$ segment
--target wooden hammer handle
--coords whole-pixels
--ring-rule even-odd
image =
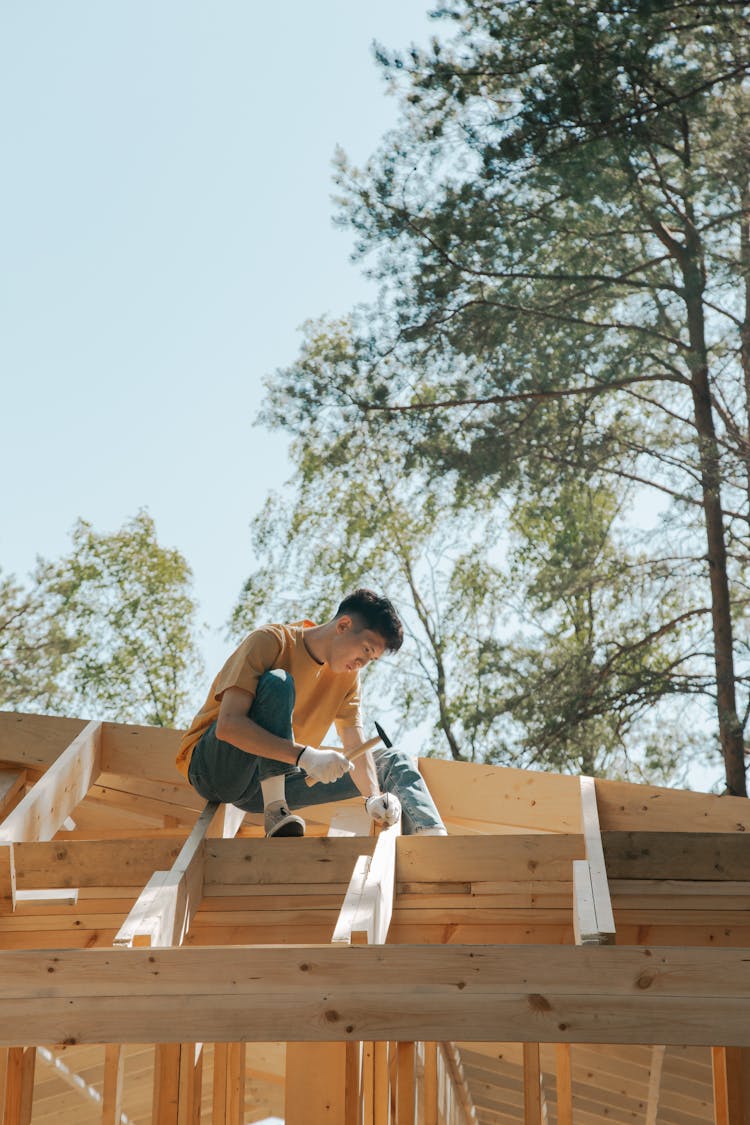
[[[379,735],[373,738],[348,751],[340,750],[349,761],[354,761],[362,755],[376,746],[382,741]],[[308,776],[305,780],[308,787],[318,784],[316,780]]]

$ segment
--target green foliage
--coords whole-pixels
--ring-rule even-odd
[[[401,468],[464,514],[491,515],[501,497],[514,515],[516,576],[530,568],[518,613],[538,623],[517,636],[519,684],[506,698],[506,718],[521,725],[520,745],[569,762],[578,740],[581,761],[613,763],[674,695],[712,697],[731,790],[744,793],[743,729],[750,711],[748,650],[732,638],[744,625],[749,514],[750,260],[750,5],[650,0],[529,0],[497,5],[455,0],[436,12],[454,35],[400,56],[377,50],[387,79],[402,96],[403,120],[362,171],[338,156],[339,221],[353,230],[381,289],[376,307],[354,313],[335,346],[312,326],[298,363],[280,376],[267,417],[290,430],[314,472],[313,434],[325,433],[327,453],[338,439],[338,465],[347,465],[345,435],[367,425]],[[606,507],[626,501],[630,484],[653,489],[665,500],[664,523],[633,552],[614,521],[605,539],[616,558],[594,548],[607,521]],[[514,746],[514,735],[502,738],[493,717],[490,726],[498,754]],[[501,669],[497,634],[489,637],[490,660]]]
[[[71,553],[55,563],[39,563],[28,592],[9,579],[0,588],[3,617],[0,621],[0,642],[3,646],[2,706],[13,709],[43,710],[112,720],[174,726],[187,717],[187,709],[200,667],[195,634],[195,603],[190,592],[191,572],[179,552],[159,546],[153,519],[144,510],[111,535],[98,533],[82,519],[73,527]]]

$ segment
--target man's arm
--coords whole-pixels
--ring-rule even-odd
[[[352,763],[353,767],[351,776],[364,798],[377,795],[381,792],[377,777],[374,759],[371,751],[368,751]],[[338,730],[345,752],[354,750],[366,740],[361,726],[342,727]]]
[[[267,731],[248,717],[248,712],[253,701],[254,696],[237,687],[226,688],[221,700],[216,729],[217,738],[256,756],[278,760],[294,765],[305,745],[281,738]]]

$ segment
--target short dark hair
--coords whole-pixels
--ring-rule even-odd
[[[376,632],[383,638],[387,651],[398,652],[403,642],[403,626],[391,601],[368,588],[359,588],[343,599],[336,612],[335,618],[346,615],[358,618],[362,622],[362,626]]]

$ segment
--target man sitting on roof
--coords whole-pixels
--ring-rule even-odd
[[[266,836],[303,836],[306,823],[290,809],[363,796],[369,817],[382,824],[394,824],[402,813],[404,832],[445,836],[446,829],[421,776],[409,755],[390,748],[364,754],[351,763],[342,752],[319,746],[333,722],[346,752],[363,744],[359,671],[386,651],[397,652],[403,641],[403,627],[391,602],[368,589],[358,589],[342,601],[333,619],[319,626],[308,620],[287,625],[265,625],[253,631],[231,655],[212,684],[206,701],[182,740],[176,764],[204,799],[234,804],[249,813],[264,810]],[[306,777],[323,784],[307,787]]]

